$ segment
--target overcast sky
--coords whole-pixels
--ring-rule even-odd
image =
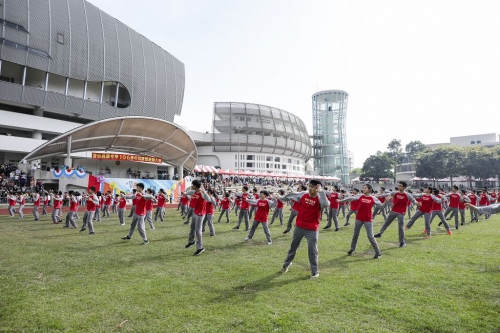
[[[89,0],[95,5],[140,33],[180,59],[186,67],[186,86],[182,115],[176,118],[176,122],[192,130],[211,131],[211,119],[214,101],[247,102],[268,105],[294,113],[302,119],[312,135],[311,95],[319,90],[339,89],[350,93],[347,112],[347,146],[354,154],[356,166],[361,167],[365,159],[379,150],[384,151],[392,138],[400,139],[404,145],[413,140],[419,140],[426,144],[448,142],[450,137],[457,136],[500,132],[500,1],[422,0],[367,1],[299,0]]]

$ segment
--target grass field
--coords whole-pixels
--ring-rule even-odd
[[[30,214],[23,220],[1,216],[0,224],[0,332],[500,332],[500,216],[493,216],[490,220],[466,225],[449,237],[443,228],[438,228],[436,235],[429,239],[423,237],[423,220],[419,220],[407,234],[407,248],[399,249],[395,223],[378,241],[382,252],[381,260],[372,260],[374,253],[363,230],[355,254],[346,256],[353,230],[352,224],[338,232],[321,230],[319,242],[320,278],[310,280],[306,242],[302,244],[288,274],[279,273],[292,237],[284,234],[278,224],[271,227],[273,245],[267,245],[262,228],[258,228],[252,242],[244,243],[246,232],[230,230],[235,224],[215,223],[217,237],[208,237],[208,230],[204,234],[205,253],[197,257],[192,256],[196,248],[185,249],[189,227],[183,224],[177,211],[167,210],[167,223],[156,223],[156,230],[146,230],[151,244],[142,246],[137,230],[130,241],[121,240],[127,233],[130,222],[124,227],[119,225],[116,216],[95,224],[96,234],[92,236],[51,223],[48,216],[40,222],[33,222]],[[377,216],[375,230],[381,228],[381,218]]]

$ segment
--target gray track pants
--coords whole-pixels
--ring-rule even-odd
[[[448,206],[444,214],[445,220],[449,214],[451,213],[451,217],[455,217],[455,225],[456,229],[458,229],[459,223],[458,217],[458,213],[459,209],[457,208],[453,208]]]
[[[349,220],[351,215],[354,214],[356,217],[357,211],[358,210],[349,210],[346,216],[346,223],[345,223],[346,225],[349,224]]]
[[[93,217],[95,213],[94,211],[85,211],[83,218],[83,221],[82,230],[86,229],[86,228],[88,224],[89,232],[94,232],[93,223]]]
[[[128,217],[133,217],[133,216],[135,213],[136,208],[134,204],[131,209],[130,214],[129,213]]]
[[[155,229],[154,226],[152,216],[152,210],[148,210],[147,212],[146,210],[146,214],[145,218],[148,222],[150,226],[150,229]]]
[[[290,231],[292,227],[292,224],[294,220],[298,214],[298,212],[296,210],[292,209],[289,217],[287,225],[287,229],[286,230]]]
[[[218,222],[220,223],[222,217],[225,213],[226,217],[227,223],[229,223],[229,210],[223,209],[222,210],[219,217]]]
[[[39,220],[39,206],[34,206],[33,209],[33,215],[35,220]]]
[[[238,222],[236,227],[238,227],[239,228],[243,219],[244,219],[245,223],[245,229],[248,229],[249,227],[249,212],[250,211],[241,209],[239,213],[239,215]]]
[[[398,220],[398,225],[399,241],[400,243],[404,242],[405,237],[404,230],[404,218],[405,214],[401,214],[391,211],[388,216],[384,224],[379,232],[381,234],[383,234],[388,227],[393,221],[393,220],[397,218]]]
[[[24,218],[24,214],[23,211],[24,205],[19,205],[18,212],[18,213],[20,217],[20,218]]]
[[[157,207],[155,213],[154,221],[157,222],[158,217],[160,217],[160,221],[164,223],[165,209],[164,207]]]
[[[450,230],[449,224],[447,222],[442,211],[432,211],[430,222],[431,224],[435,216],[438,216],[443,224],[444,224],[446,230]]]
[[[78,228],[77,227],[75,220],[75,212],[71,211],[69,211],[66,216],[65,225],[67,227],[71,226],[70,225],[74,228]]]
[[[280,221],[280,225],[283,226],[283,208],[275,208],[273,214],[271,221],[271,225],[273,224],[276,217],[279,217]]]
[[[14,217],[15,215],[15,206],[8,206],[8,210],[10,217]]]
[[[128,235],[129,238],[131,238],[135,230],[136,226],[140,235],[143,239],[145,242],[147,239],[145,228],[145,221],[144,223],[145,216],[138,215],[134,213],[134,215],[132,219],[131,226]]]
[[[62,210],[58,208],[56,209],[55,207],[52,213],[52,219],[53,223],[59,223],[59,215],[61,211]]]
[[[125,208],[119,208],[118,210],[118,214],[120,225],[125,225],[125,215],[124,217],[125,212]]]
[[[292,240],[288,253],[283,265],[285,267],[289,266],[293,260],[295,256],[301,242],[304,237],[306,238],[308,245],[308,253],[311,271],[314,276],[318,271],[318,245],[317,247],[319,232],[316,230],[310,230],[302,228],[296,226],[293,233]]]
[[[479,207],[477,212],[480,214],[488,214],[486,215],[496,214],[500,212],[500,204],[495,204],[487,206]]]
[[[370,242],[377,255],[381,255],[380,250],[373,233],[373,223],[371,222],[364,222],[357,220],[355,220],[354,231],[351,243],[351,251],[355,251],[357,243],[357,242],[361,229],[364,225],[368,239]]]
[[[254,220],[251,228],[248,235],[248,238],[252,239],[254,235],[255,231],[259,225],[262,225],[265,234],[268,242],[272,242],[271,235],[268,227],[268,223],[266,222],[259,222]]]
[[[327,226],[325,227],[331,227],[332,223],[332,219],[333,219],[335,226],[336,229],[340,228],[339,227],[338,214],[338,209],[334,208],[328,208],[329,210]]]
[[[209,228],[210,234],[210,236],[215,236],[215,231],[213,223],[213,215],[209,214],[206,214],[204,220],[203,219],[202,231],[205,230],[205,227],[207,223]]]
[[[203,248],[202,237],[202,227],[204,216],[204,215],[198,216],[200,215],[193,214],[192,217],[192,221],[190,227],[190,232],[188,238],[188,243],[192,243],[195,242],[195,235],[196,237],[196,246],[197,250],[199,250]]]
[[[431,213],[425,213],[419,210],[417,210],[417,211],[409,221],[406,226],[409,229],[413,226],[414,222],[421,216],[423,215],[424,216],[425,228],[427,235],[431,235],[430,221],[431,219]]]

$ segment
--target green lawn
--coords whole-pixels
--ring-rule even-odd
[[[398,248],[396,224],[391,225],[379,242],[382,253],[381,260],[372,260],[374,253],[362,229],[357,251],[350,257],[346,255],[352,235],[352,224],[338,232],[321,230],[319,243],[320,278],[311,280],[309,274],[306,242],[302,244],[288,274],[279,273],[292,236],[283,234],[279,225],[270,227],[274,243],[268,246],[260,226],[251,242],[244,243],[246,232],[230,230],[235,224],[216,223],[217,237],[208,237],[208,230],[204,234],[205,253],[198,257],[193,256],[195,248],[186,249],[188,229],[175,210],[167,210],[167,222],[156,224],[156,230],[147,230],[150,245],[141,246],[137,230],[131,241],[120,240],[127,233],[130,222],[124,227],[119,225],[116,217],[95,224],[96,234],[92,236],[51,223],[49,216],[35,223],[28,214],[24,220],[0,216],[0,332],[500,332],[500,216],[463,226],[450,237],[441,227],[430,240],[423,237],[423,219],[419,220],[407,234],[407,248]],[[382,219],[377,217],[375,231],[379,230]]]

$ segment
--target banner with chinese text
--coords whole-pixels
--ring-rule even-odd
[[[158,164],[162,163],[162,158],[153,157],[136,155],[125,154],[107,153],[92,153],[92,159],[110,160],[125,161],[139,162],[158,163]]]

